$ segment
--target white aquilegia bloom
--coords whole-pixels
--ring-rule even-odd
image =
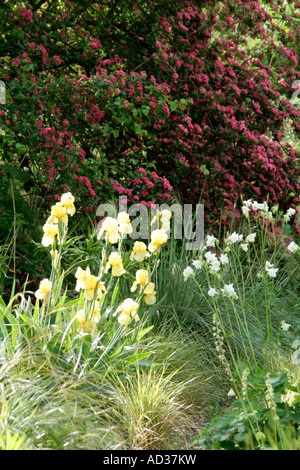
[[[267,218],[270,222],[271,220],[271,222],[275,220],[271,211],[269,211],[265,213],[265,218]]]
[[[287,211],[286,215],[290,217],[291,216],[295,214],[296,212],[296,210],[292,208],[289,208]]]
[[[215,260],[214,261],[210,263],[209,270],[211,274],[216,274],[220,269],[220,263],[217,259]]]
[[[285,332],[288,331],[288,330],[291,325],[286,323],[287,322],[282,321],[281,324],[280,329],[281,327],[281,330]]]
[[[224,288],[221,289],[221,292],[224,296],[232,298],[237,299],[238,297],[233,286],[233,284],[227,284],[229,285],[225,285]]]
[[[213,253],[209,251],[204,255],[209,265],[209,270],[211,274],[215,274],[219,271],[220,267],[220,262],[217,258],[216,254]]]
[[[221,254],[220,256],[220,260],[221,264],[227,264],[229,263],[229,259],[227,254]]]
[[[252,243],[254,242],[256,237],[256,233],[254,232],[250,234],[246,237],[246,242],[250,242]]]
[[[271,208],[272,213],[275,214],[278,212],[279,207],[278,203],[277,205],[275,205],[272,207]]]
[[[213,297],[217,295],[218,295],[218,291],[214,288],[211,287],[208,291],[208,293],[207,291],[208,296]]]
[[[201,269],[203,264],[203,261],[201,260],[193,260],[192,263],[196,270],[197,269]]]
[[[216,254],[213,253],[209,251],[207,251],[204,256],[205,256],[205,257],[207,261],[207,262],[212,263],[216,261],[218,261],[217,258]]]
[[[190,267],[189,266],[185,268],[183,272],[184,280],[185,281],[190,277],[194,275],[194,270]]]
[[[265,268],[267,273],[269,277],[275,278],[277,274],[278,270],[278,268],[274,268],[274,265],[272,264],[268,261],[266,261]]]
[[[243,251],[247,252],[249,247],[250,246],[246,243],[244,243],[240,245]]]
[[[232,234],[228,236],[227,241],[232,242],[230,243],[235,243],[241,241],[243,237],[243,235],[242,234],[238,234],[235,232],[232,233]]]
[[[247,218],[249,217],[249,213],[250,211],[249,207],[245,206],[244,207],[243,205],[242,210],[243,215],[247,217]]]
[[[289,208],[284,216],[283,217],[285,223],[289,222],[291,216],[295,214],[296,212],[296,210],[292,208]]]
[[[217,239],[213,236],[208,235],[206,241],[206,246],[209,247],[214,247],[215,245],[215,243]]]
[[[275,278],[277,276],[278,268],[271,268],[267,270],[267,272],[269,276],[270,277]]]
[[[300,250],[300,248],[296,243],[292,241],[288,246],[287,249],[292,253],[297,252],[295,251]]]
[[[255,200],[252,204],[252,209],[256,211],[261,210],[265,210],[265,203],[259,203],[256,201]]]
[[[247,208],[248,208],[252,205],[252,201],[253,200],[249,199],[245,201],[243,201],[243,206]]]

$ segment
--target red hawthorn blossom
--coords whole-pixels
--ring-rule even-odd
[[[293,17],[284,1],[274,0],[265,4],[248,0],[205,1],[181,0],[174,2],[121,0],[117,10],[112,5],[87,4],[77,1],[62,1],[59,8],[50,8],[46,2],[24,2],[4,2],[0,8],[0,46],[3,76],[9,90],[9,102],[0,110],[2,159],[5,167],[0,169],[5,175],[12,166],[25,172],[19,183],[27,191],[35,192],[45,203],[44,192],[51,198],[66,186],[75,192],[84,212],[84,206],[96,208],[99,201],[109,197],[124,194],[131,200],[148,202],[163,201],[177,194],[184,203],[204,202],[206,223],[217,225],[222,218],[222,210],[232,211],[240,196],[278,203],[283,210],[299,204],[299,175],[298,152],[287,139],[290,134],[300,135],[300,109],[291,102],[294,83],[300,76],[297,60],[299,56],[299,2],[290,0],[289,5],[293,7]],[[259,47],[251,46],[249,38],[258,43]]]

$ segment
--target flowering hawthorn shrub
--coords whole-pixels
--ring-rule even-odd
[[[149,203],[168,199],[176,194],[184,203],[204,202],[206,224],[229,223],[237,200],[240,195],[279,204],[284,211],[291,206],[297,211],[293,217],[296,230],[299,198],[299,173],[298,154],[287,138],[299,133],[299,110],[291,98],[295,92],[293,84],[300,76],[298,64],[299,48],[299,4],[296,0],[263,2],[244,0],[219,2],[213,1],[121,1],[102,4],[84,1],[42,2],[44,1],[2,2],[0,9],[0,50],[1,78],[6,88],[6,104],[0,105],[0,186],[1,192],[0,209],[7,220],[0,233],[1,238],[7,237],[11,207],[10,187],[27,202],[26,211],[33,207],[23,195],[38,197],[39,206],[44,209],[64,192],[76,194],[78,210],[85,219],[92,216],[99,201],[121,194],[131,200]],[[15,207],[17,224],[31,233],[22,207]],[[235,216],[241,215],[237,206]]]

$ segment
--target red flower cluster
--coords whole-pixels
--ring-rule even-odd
[[[54,195],[67,190],[75,191],[77,200],[89,211],[105,198],[124,194],[130,200],[145,203],[168,200],[175,194],[184,202],[204,203],[206,222],[210,224],[227,223],[226,212],[233,211],[240,196],[278,203],[284,211],[291,206],[296,208],[299,202],[299,175],[298,154],[289,139],[300,132],[300,111],[291,103],[292,85],[300,76],[297,60],[299,53],[299,4],[293,0],[293,17],[284,1],[272,0],[265,8],[262,3],[248,0],[226,0],[222,3],[209,0],[204,4],[195,0],[180,0],[176,2],[134,1],[129,0],[119,9],[92,3],[90,7],[79,2],[62,1],[59,8],[34,7],[26,0],[17,9],[14,2],[5,2],[0,8],[0,46],[4,75],[9,91],[9,102],[0,110],[4,167],[0,170],[4,175],[13,168],[26,172],[26,177],[20,176],[20,185],[43,196],[47,206]],[[6,20],[12,18],[8,28]]]

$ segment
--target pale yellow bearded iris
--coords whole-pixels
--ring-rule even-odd
[[[133,284],[131,288],[131,291],[134,292],[139,284],[142,288],[149,282],[149,275],[147,270],[141,269],[136,272],[136,279]]]
[[[149,282],[147,286],[146,286],[144,290],[145,302],[148,305],[153,305],[156,301],[156,295],[155,286],[153,282]]]
[[[98,299],[102,296],[102,292],[106,292],[104,285],[100,280],[100,279],[93,275],[88,275],[85,279],[85,298],[90,301],[94,299]]]
[[[166,232],[164,230],[156,229],[158,230],[154,230],[151,234],[151,243],[150,243],[148,248],[151,253],[155,252],[160,246],[167,242],[168,237]]]
[[[51,215],[55,218],[55,222],[57,223],[60,221],[62,221],[66,226],[68,223],[68,221],[67,210],[61,202],[57,202],[54,206],[51,207]]]
[[[56,224],[52,224],[46,223],[43,227],[44,234],[42,240],[42,245],[46,247],[51,246],[54,244],[54,240],[55,238],[58,234],[58,227]]]
[[[130,256],[130,260],[133,261],[143,262],[145,258],[149,257],[150,256],[147,250],[147,247],[145,243],[143,242],[136,241],[134,244],[131,255]]]
[[[109,257],[108,261],[109,263],[112,267],[112,275],[116,277],[118,277],[125,273],[126,272],[123,266],[122,257],[116,252],[112,252]]]
[[[105,234],[106,232],[106,239],[109,243],[113,244],[117,243],[120,238],[120,236],[118,232],[118,221],[115,219],[111,217],[106,217],[103,222],[101,227],[99,231],[98,238],[100,239],[104,232]]]
[[[161,212],[158,210],[157,209],[156,214],[153,218],[151,222],[151,225],[157,223],[157,226],[161,229],[165,231],[169,231],[170,229],[170,220],[172,216],[172,215],[171,211],[167,209],[163,209]]]
[[[128,214],[124,211],[118,214],[117,221],[119,225],[119,232],[122,234],[129,234],[133,232],[133,230],[132,226],[130,222],[130,218]]]
[[[139,318],[137,314],[138,306],[139,306],[137,302],[130,298],[126,298],[118,308],[116,312],[116,313],[121,312],[118,318],[118,322],[122,325],[124,326],[128,325],[131,321],[133,319],[138,322]]]
[[[35,293],[36,298],[40,300],[48,300],[50,292],[52,288],[52,282],[49,280],[45,278],[40,283],[39,288]]]
[[[75,289],[77,292],[81,289],[85,289],[85,283],[84,283],[86,276],[90,274],[90,270],[88,266],[86,270],[84,270],[80,267],[78,267],[76,272],[75,275],[76,280],[77,278],[77,282],[75,288]]]
[[[56,236],[62,236],[63,239],[67,232],[68,218],[68,214],[74,215],[75,211],[74,201],[75,199],[71,193],[66,193],[61,196],[61,201],[57,203],[51,207],[51,213],[43,227],[44,234],[42,240],[43,246],[53,246],[54,242]],[[63,234],[59,232],[59,224],[61,220],[64,226]],[[62,243],[62,240],[57,241]]]
[[[79,328],[82,329],[88,333],[91,333],[94,329],[96,325],[100,320],[101,319],[100,312],[99,302],[96,301],[95,304],[94,309],[92,313],[91,318],[87,318],[87,316],[84,309],[79,310],[76,315],[76,319],[79,325]]]
[[[100,298],[103,292],[107,292],[104,285],[99,278],[91,274],[88,266],[86,271],[79,267],[75,274],[77,281],[76,285],[75,290],[78,291],[82,289],[85,290],[85,298],[90,301]]]
[[[61,196],[61,202],[64,207],[65,207],[67,214],[68,214],[72,216],[74,215],[76,210],[74,205],[74,201],[75,199],[73,195],[69,192],[64,194]]]

